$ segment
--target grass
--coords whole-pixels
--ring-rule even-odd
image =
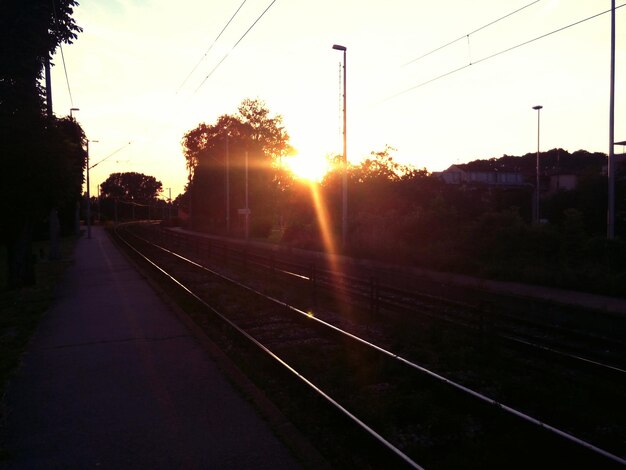
[[[0,428],[4,425],[5,405],[4,401],[7,384],[19,365],[20,359],[28,344],[39,322],[46,312],[54,299],[55,289],[65,269],[71,263],[70,258],[76,243],[76,237],[62,238],[60,245],[61,253],[61,260],[51,261],[38,257],[35,267],[36,285],[31,287],[14,290],[7,290],[6,267],[6,247],[0,247],[0,424]],[[33,244],[33,253],[47,253],[49,242],[37,242]],[[6,452],[0,444],[0,462],[7,457]]]

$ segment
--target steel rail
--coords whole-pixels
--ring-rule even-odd
[[[325,326],[332,330],[371,348],[433,378],[473,397],[489,405],[506,412],[540,428],[620,464],[626,465],[626,459],[611,453],[595,445],[529,415],[447,378],[386,349],[357,336],[321,319],[317,318],[302,310],[283,301],[267,295],[257,290],[170,250],[140,237],[136,237],[147,243],[186,262],[258,295],[277,304]]]
[[[460,301],[452,300],[421,293],[417,294],[392,287],[383,284],[378,286],[378,301],[394,308],[411,309],[412,305],[406,305],[394,299],[393,294],[410,297],[418,301],[424,299],[428,301],[441,303],[451,307],[475,310],[475,306]],[[626,374],[626,370],[614,365],[600,362],[574,353],[559,350],[552,347],[540,344],[522,338],[500,333],[496,333],[500,338],[532,349],[536,349],[583,363],[588,366],[593,366],[605,372]],[[334,278],[339,277],[344,281],[361,286],[367,291],[368,281],[361,278],[324,269],[315,271],[320,276],[315,279],[319,286],[329,285],[349,296],[353,294],[365,298],[370,298],[367,294],[356,289],[352,289],[344,282],[339,286],[333,282]],[[438,313],[429,313],[422,310],[422,313],[439,321],[443,321],[466,328],[477,329],[478,327],[471,324],[446,315],[442,315]],[[252,263],[262,268],[273,269],[279,273],[307,281],[311,281],[310,277],[299,273],[273,267],[258,261]],[[599,339],[594,336],[589,337],[587,333],[565,329],[561,327],[525,321],[531,325],[542,328],[552,329],[558,332],[572,333],[595,339]],[[281,260],[276,260],[282,264],[290,266],[290,269],[304,269],[302,264]],[[175,233],[175,237],[184,241],[194,235]],[[505,315],[516,321],[521,321],[520,317],[513,315]],[[384,295],[385,291],[392,293],[391,297]],[[255,254],[256,258],[263,260],[263,256]],[[226,249],[226,245],[222,242],[222,248]],[[421,306],[423,308],[431,308],[428,306]]]
[[[174,277],[134,247],[120,236],[119,238],[130,248],[141,257],[191,296],[236,331],[254,344],[293,374],[315,392],[371,436],[412,468],[420,470],[424,470],[424,468],[418,464],[355,415],[353,414],[320,388],[256,339],[237,325]],[[177,254],[144,239],[142,240],[175,256],[195,266],[206,270],[219,277],[242,286],[242,285],[191,260],[185,258]],[[294,308],[284,302],[273,300],[279,303],[286,307]]]

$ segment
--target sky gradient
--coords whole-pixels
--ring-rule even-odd
[[[282,115],[293,145],[302,156],[318,159],[331,152],[341,153],[341,119],[340,52],[332,49],[333,43],[347,46],[348,158],[354,163],[388,144],[397,149],[396,160],[437,172],[454,163],[537,151],[537,114],[531,107],[541,104],[541,148],[608,152],[610,13],[484,61],[492,55],[611,8],[608,0],[539,0],[490,0],[431,2],[408,0],[360,1],[248,0],[217,42],[213,42],[243,0],[212,2],[193,0],[106,0],[81,3],[75,10],[76,23],[85,30],[74,43],[63,48],[71,92],[71,100],[59,52],[55,57],[52,76],[54,113],[67,116],[71,107],[81,108],[74,114],[91,139],[100,141],[89,146],[92,165],[123,148],[91,171],[91,192],[113,172],[138,171],[157,177],[174,197],[182,191],[187,177],[180,143],[184,133],[203,122],[212,123],[222,114],[232,114],[244,98],[264,99],[272,113]],[[616,140],[626,140],[624,81],[626,38],[626,7],[617,9]],[[420,60],[416,58],[457,38],[463,39]],[[236,43],[271,3],[271,7],[234,49]],[[527,5],[523,10],[479,31],[472,32]],[[463,69],[422,86],[418,85],[459,68]]]

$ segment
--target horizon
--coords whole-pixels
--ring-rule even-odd
[[[541,103],[541,148],[608,153],[609,55],[609,13],[583,21],[611,7],[590,1],[572,3],[554,0],[504,2],[480,0],[469,5],[461,1],[423,7],[401,0],[361,7],[353,0],[337,5],[325,0],[315,5],[247,2],[218,40],[214,40],[241,3],[237,1],[208,5],[190,0],[177,6],[163,0],[151,0],[148,6],[136,0],[112,0],[103,4],[84,3],[75,8],[76,23],[84,29],[72,45],[63,47],[71,94],[70,98],[59,50],[54,58],[52,90],[55,113],[61,117],[75,107],[81,110],[74,113],[89,138],[100,142],[90,148],[91,161],[99,161],[129,141],[133,143],[93,170],[91,177],[92,191],[113,172],[133,171],[152,174],[176,197],[188,179],[180,142],[184,134],[202,122],[214,123],[221,114],[233,114],[243,98],[263,99],[272,114],[282,116],[292,144],[301,155],[317,159],[341,151],[341,54],[331,46],[339,43],[347,48],[348,161],[356,163],[388,145],[398,150],[393,155],[397,162],[436,172],[453,164],[533,152],[537,144],[537,113],[531,108]],[[626,34],[620,24],[624,9],[617,9],[616,90],[622,78],[620,57],[626,56]],[[619,113],[625,100],[616,92],[616,140],[622,139],[619,129],[626,126],[626,117]],[[456,37],[452,44],[427,55]]]

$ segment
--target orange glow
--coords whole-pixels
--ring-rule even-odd
[[[309,184],[318,222],[320,229],[325,252],[327,253],[326,259],[330,270],[334,279],[334,286],[338,288],[343,284],[344,279],[341,273],[341,267],[338,262],[335,239],[333,235],[333,230],[327,208],[323,199],[320,193],[319,185],[313,182]],[[346,313],[343,308],[344,303],[341,303],[342,313]]]
[[[317,182],[321,181],[330,169],[329,163],[327,157],[314,157],[297,154],[287,158],[285,162],[288,169],[299,179],[311,182]]]
[[[325,249],[326,253],[335,253],[335,241],[334,241],[332,228],[330,222],[330,218],[320,194],[319,186],[311,182],[310,187],[313,201]]]

